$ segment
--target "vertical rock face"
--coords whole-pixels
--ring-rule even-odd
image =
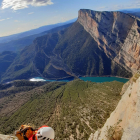
[[[136,140],[140,139],[140,100],[140,77],[134,82],[130,83],[130,84],[126,91],[123,95],[121,100],[116,108],[110,116],[110,117],[106,122],[102,129],[97,131],[96,132],[96,133],[91,135],[89,139],[90,140],[129,140]]]
[[[107,55],[110,58],[116,62],[121,65],[126,69],[131,72],[134,72],[140,68],[140,40],[139,36],[140,28],[140,21],[137,19],[126,14],[119,12],[100,12],[88,10],[83,9],[85,10],[80,10],[79,13],[78,22],[83,26],[86,31],[90,33],[90,34],[94,39],[97,43],[99,48],[103,50]]]
[[[139,24],[140,26],[140,21],[136,19],[135,20],[135,21],[132,26],[123,45],[120,50],[118,55],[116,56],[114,60],[122,65],[124,65],[124,67],[130,67],[133,72],[136,72],[136,70],[140,69],[140,29]]]

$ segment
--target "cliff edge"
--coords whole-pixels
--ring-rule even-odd
[[[117,63],[122,66],[130,72],[135,73],[140,67],[140,19],[136,18],[124,13],[120,12],[102,12],[94,11],[86,9],[83,9],[79,10],[78,22],[83,26],[86,31],[90,33],[90,34],[94,39],[97,43],[99,48],[105,52],[108,57],[112,59],[115,63]]]
[[[140,139],[140,99],[140,76],[138,79],[138,75],[140,74],[136,74],[129,82],[129,85],[122,97],[122,98],[119,103],[115,110],[113,111],[103,127],[103,128],[97,131],[93,134],[92,133],[89,139],[90,140],[136,140]]]

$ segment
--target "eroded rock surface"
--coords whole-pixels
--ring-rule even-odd
[[[122,98],[119,103],[115,110],[114,110],[110,116],[110,117],[106,122],[102,129],[95,132],[95,134],[91,134],[89,140],[139,140],[140,138],[140,77],[139,77],[136,82],[133,82],[129,84],[129,86],[126,91],[123,95]]]
[[[120,65],[122,66],[129,71],[135,73],[140,67],[140,20],[127,14],[119,12],[100,12],[83,9],[79,11],[79,13],[78,22],[84,27],[86,31],[90,33],[90,34],[94,39],[97,43],[99,48],[104,50],[104,51],[108,56],[108,57],[112,59]]]
[[[18,140],[16,137],[8,135],[4,135],[0,134],[0,140]]]

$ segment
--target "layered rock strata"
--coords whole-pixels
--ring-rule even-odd
[[[109,58],[110,58],[129,71],[133,73],[137,71],[140,67],[140,20],[127,14],[119,12],[100,12],[83,9],[79,11],[78,22],[83,26],[86,31],[90,33],[90,34],[94,39],[97,43],[99,48],[105,52]]]

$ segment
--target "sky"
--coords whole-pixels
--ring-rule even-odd
[[[113,11],[123,9],[127,9],[140,8],[140,0],[0,0],[0,37],[18,33],[26,31],[37,28],[43,26],[67,21],[78,17],[78,11],[81,9],[88,9],[100,11]]]

